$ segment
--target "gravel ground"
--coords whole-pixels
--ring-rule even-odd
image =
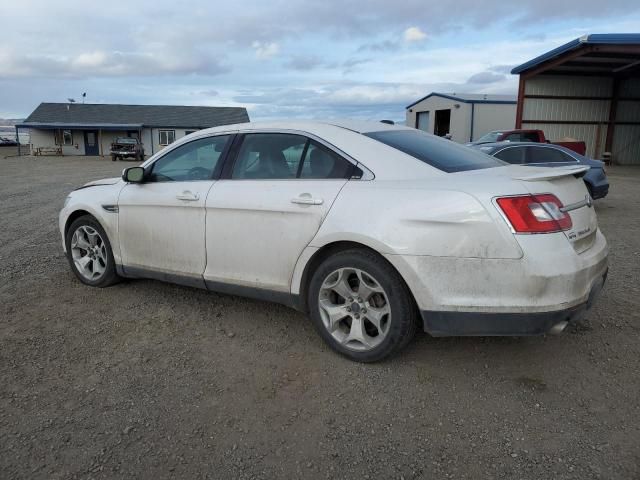
[[[362,365],[341,358],[326,347],[303,315],[281,306],[151,281],[128,281],[103,290],[82,286],[73,276],[61,251],[56,215],[68,191],[90,179],[116,175],[126,164],[91,158],[22,158],[1,159],[0,198],[3,209],[0,233],[0,478],[399,478],[619,479],[640,477],[640,329],[640,168],[610,168],[611,195],[596,204],[601,226],[611,246],[609,281],[597,304],[582,324],[560,337],[437,339],[420,334],[403,354],[380,364]]]

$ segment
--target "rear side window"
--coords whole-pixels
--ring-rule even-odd
[[[347,178],[353,175],[355,168],[352,164],[328,149],[321,146],[313,141],[310,142],[301,170],[300,178],[305,179],[334,179]]]
[[[449,173],[504,166],[503,162],[479,151],[417,130],[389,130],[383,131],[366,133],[365,135],[380,142],[403,152],[438,169]]]
[[[539,142],[539,137],[537,133],[533,132],[522,132],[522,133],[521,137],[522,141],[533,142]]]
[[[495,157],[500,158],[499,159],[511,164],[521,164],[525,163],[525,155],[526,151],[525,148],[511,147],[513,148],[507,148],[496,153]]]
[[[232,179],[288,179],[296,177],[298,168],[305,150],[307,138],[301,135],[283,134],[249,134],[245,135],[234,166],[232,175]]]
[[[522,137],[520,133],[512,133],[504,137],[503,141],[516,142],[522,141]]]
[[[361,176],[362,172],[348,161],[329,149],[302,135],[278,133],[256,133],[245,135],[238,153],[232,172],[232,179],[272,179],[345,179],[354,176]]]
[[[558,149],[547,147],[528,147],[528,163],[538,164],[545,163],[577,162],[576,160]]]

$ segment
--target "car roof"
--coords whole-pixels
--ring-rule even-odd
[[[410,128],[402,125],[392,125],[378,121],[364,120],[350,120],[340,119],[318,120],[293,120],[260,121],[243,123],[210,128],[200,132],[210,132],[240,130],[266,130],[270,129],[279,130],[300,130],[318,134],[326,131],[327,127],[332,127],[344,129],[357,133],[365,133],[389,130],[399,130],[408,129]]]

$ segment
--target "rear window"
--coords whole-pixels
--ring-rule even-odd
[[[436,168],[449,173],[497,167],[505,165],[502,161],[473,149],[458,144],[417,130],[390,130],[387,131],[372,132],[364,134],[369,137],[414,157]]]

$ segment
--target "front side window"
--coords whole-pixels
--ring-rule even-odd
[[[527,163],[537,164],[552,163],[557,163],[576,162],[576,160],[563,152],[555,148],[545,147],[528,147],[528,159]]]
[[[412,129],[390,130],[366,133],[365,135],[371,138],[411,156],[438,169],[449,173],[503,166],[504,162],[481,152],[432,135],[427,133]]]
[[[507,148],[498,152],[495,156],[501,160],[511,164],[521,164],[525,163],[525,156],[526,150],[523,148],[514,147],[512,148]]]
[[[163,146],[169,145],[175,141],[175,131],[173,130],[160,130],[159,133],[159,144]]]
[[[180,181],[206,180],[211,179],[219,164],[222,154],[229,139],[229,135],[209,137],[193,141],[180,146],[169,152],[154,163],[148,181],[157,182]]]

